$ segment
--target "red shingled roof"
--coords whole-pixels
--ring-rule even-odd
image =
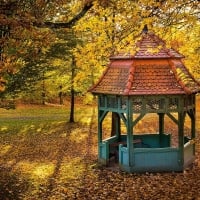
[[[111,59],[119,59],[136,58],[140,59],[159,58],[172,58],[170,57],[179,58],[184,58],[184,56],[172,48],[168,49],[165,45],[165,44],[166,43],[153,33],[145,33],[147,34],[143,34],[141,39],[136,43],[137,49],[136,53],[132,55],[125,53],[122,52],[117,55],[111,56]]]
[[[123,54],[119,54],[111,57],[111,61],[108,67],[102,76],[97,84],[93,86],[90,90],[92,93],[101,94],[136,95],[164,94],[188,94],[195,93],[200,91],[200,84],[196,82],[192,76],[189,72],[185,67],[181,60],[184,56],[172,49],[167,49],[164,42],[153,33],[146,33],[142,35],[142,39],[137,42],[137,47],[138,51],[133,55],[123,56]]]

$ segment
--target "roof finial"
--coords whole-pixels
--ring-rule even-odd
[[[144,25],[144,27],[142,31],[142,33],[148,34],[146,33],[148,33],[148,29],[147,25],[148,24]]]

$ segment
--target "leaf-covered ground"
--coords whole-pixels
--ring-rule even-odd
[[[197,137],[197,152],[196,159],[193,165],[182,173],[156,173],[130,174],[119,171],[117,168],[110,167],[106,168],[97,165],[97,110],[90,106],[77,107],[76,112],[76,119],[77,123],[72,124],[66,123],[69,113],[66,106],[58,107],[44,107],[18,107],[16,110],[10,111],[1,110],[0,119],[0,200],[16,200],[20,199],[29,200],[73,200],[77,199],[84,200],[99,200],[103,199],[110,200],[135,200],[178,199],[200,199],[200,136]],[[151,124],[153,130],[154,128],[153,122],[147,121],[138,125],[137,129],[146,129]],[[199,109],[198,107],[197,120],[197,128],[199,133],[200,127]],[[169,128],[172,125],[168,124]],[[172,132],[174,127],[171,127]]]

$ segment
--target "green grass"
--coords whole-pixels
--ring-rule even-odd
[[[20,118],[22,117],[27,118],[25,117],[29,118],[34,117],[32,118],[39,117],[54,117],[58,116],[60,117],[64,116],[64,117],[68,116],[69,112],[69,110],[67,107],[63,106],[58,107],[42,106],[20,106],[13,110],[10,110],[0,109],[0,120],[5,119]]]
[[[21,107],[14,110],[5,110],[1,109],[0,114],[0,133],[15,134],[28,133],[32,133],[37,132],[43,130],[48,131],[55,127],[57,123],[58,124],[66,122],[69,116],[69,110],[65,107],[45,107],[47,106],[41,107],[33,106],[29,107],[25,106],[27,107]]]
[[[51,131],[55,127],[61,123],[65,123],[69,121],[69,116],[70,112],[68,107],[64,106],[25,106],[24,107],[20,106],[20,107],[14,110],[10,110],[0,109],[0,133],[17,133],[24,132],[24,130],[26,130],[32,132],[36,131],[40,129],[44,129],[46,131]],[[84,123],[88,123],[89,120],[90,122],[90,117],[92,110],[92,109],[88,107],[82,108],[79,107],[75,109],[75,121]]]

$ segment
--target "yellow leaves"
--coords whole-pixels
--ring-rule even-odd
[[[177,71],[177,75],[181,81],[185,84],[186,87],[190,87],[193,86],[194,82],[193,81],[190,77],[179,68],[177,68],[176,71]]]
[[[77,176],[81,176],[85,169],[85,165],[82,163],[81,162],[81,158],[77,157],[78,158],[75,158],[70,161],[68,159],[68,162],[63,163],[63,164],[60,169],[60,172],[64,175],[61,179],[62,181],[66,181],[70,179],[75,179],[79,177]]]
[[[58,67],[63,65],[64,63],[64,61],[60,59],[54,59],[51,61],[53,66]]]
[[[84,142],[87,138],[87,134],[89,133],[85,132],[89,130],[83,131],[82,130],[77,128],[78,129],[73,130],[70,135],[69,138],[69,139],[72,143],[76,143],[80,144]],[[85,118],[81,120],[83,121],[83,122],[87,124],[90,122],[90,119]]]
[[[196,24],[194,21],[194,25],[192,27],[188,26],[181,28],[178,26],[174,26],[170,27],[170,26],[158,29],[155,29],[155,32],[160,34],[159,35],[167,42],[167,48],[173,48],[185,56],[184,62],[186,66],[190,71],[196,78],[200,77],[200,71],[198,70],[200,66],[200,55],[198,51],[199,47],[200,35],[200,27],[198,21]]]
[[[2,69],[0,70],[5,71],[6,71],[10,73],[14,73],[13,74],[17,72],[21,66],[24,66],[25,62],[21,59],[16,56],[13,55],[5,57],[5,53],[2,57],[3,58]]]
[[[30,28],[30,29],[19,26],[12,27],[12,28],[10,32],[9,38],[7,38],[5,45],[4,43],[3,52],[4,52],[1,56],[3,63],[2,67],[4,71],[6,71],[10,73],[16,73],[18,72],[20,68],[25,66],[27,60],[29,61],[32,59],[37,60],[38,58],[39,60],[41,55],[45,55],[48,52],[49,48],[49,44],[50,44],[52,40],[52,36],[50,36],[50,32],[46,29],[39,30],[36,28]]]
[[[50,164],[42,163],[44,164],[39,164],[39,165],[34,168],[36,169],[33,169],[32,176],[35,176],[40,179],[45,179],[52,175],[54,170],[54,165]]]
[[[85,97],[83,101],[84,104],[89,105],[93,103],[94,101],[94,96],[90,93],[86,93]],[[87,119],[87,124],[89,122]]]
[[[42,47],[41,50],[42,53],[45,54],[49,51],[49,47]]]
[[[1,111],[1,127],[5,127],[4,126],[6,116],[8,122],[7,127],[10,132],[0,133],[0,152],[2,152],[0,159],[0,184],[1,188],[0,193],[0,197],[11,199],[16,199],[17,196],[20,199],[40,199],[57,200],[68,199],[87,200],[91,199],[98,200],[102,199],[115,200],[137,200],[162,199],[166,200],[175,199],[198,199],[200,196],[199,186],[200,182],[199,174],[200,176],[200,154],[199,135],[196,141],[196,159],[194,165],[182,173],[156,173],[130,174],[121,172],[116,166],[116,164],[106,168],[98,166],[94,167],[97,162],[97,136],[96,131],[97,121],[93,117],[92,106],[82,106],[78,104],[76,116],[80,118],[79,123],[55,123],[49,124],[49,120],[53,119],[58,120],[59,115],[63,116],[61,120],[66,119],[67,107],[60,108],[50,107],[26,106],[22,111],[18,106],[16,111]],[[27,116],[34,116],[31,128],[23,135],[19,134],[24,127],[23,123],[16,131],[13,127],[20,124],[19,117],[26,119]],[[148,124],[144,123],[142,129],[149,128],[155,129],[155,124],[152,124],[152,115],[148,120]],[[44,119],[48,118],[48,121],[41,120],[41,113],[45,113]],[[197,120],[199,116],[200,107],[197,105]],[[165,121],[172,131],[170,120]],[[41,127],[41,122],[43,125],[41,131],[37,132]],[[173,130],[172,134],[176,134],[176,130]],[[93,120],[92,124],[87,121]],[[197,103],[199,106],[199,97]],[[107,125],[111,122],[108,120]],[[90,130],[92,125],[92,132]],[[9,118],[12,118],[11,122]]]
[[[162,45],[158,45],[157,47],[147,47],[147,52],[144,53],[146,53],[149,54],[147,53],[155,54],[159,52],[163,47]]]
[[[12,147],[12,146],[8,144],[3,144],[5,145],[0,145],[0,156],[2,156],[8,152]],[[3,131],[3,128],[0,130]]]

